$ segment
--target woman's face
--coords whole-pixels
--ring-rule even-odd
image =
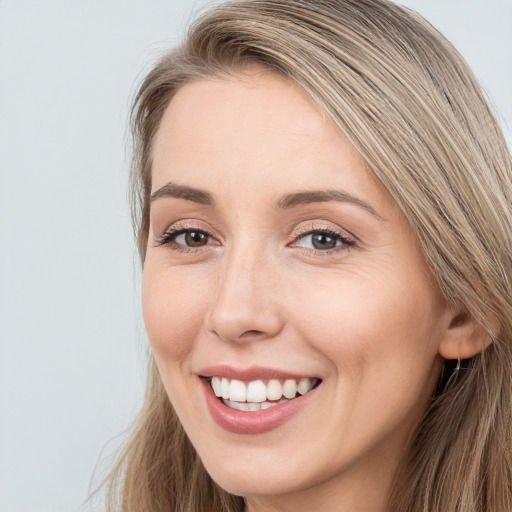
[[[144,267],[143,300],[145,323],[164,386],[187,433],[214,481],[234,494],[252,497],[253,506],[270,498],[274,501],[298,495],[305,504],[309,496],[342,499],[347,503],[381,503],[408,439],[427,407],[440,371],[439,348],[449,321],[448,310],[411,231],[388,194],[369,171],[360,155],[329,119],[303,92],[280,76],[252,68],[238,75],[199,81],[182,87],[166,110],[154,146],[153,181],[149,239]]]

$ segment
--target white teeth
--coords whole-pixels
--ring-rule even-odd
[[[246,412],[253,412],[261,410],[265,410],[275,406],[290,401],[287,399],[282,399],[275,402],[270,402],[266,401],[261,403],[245,402],[241,402],[226,400],[223,402],[230,408]]]
[[[301,379],[297,387],[297,389],[298,393],[302,395],[306,394],[309,390],[311,390],[314,384],[312,380],[307,378],[302,378],[304,379]]]
[[[241,402],[245,402],[247,399],[247,391],[246,387],[244,383],[238,380],[232,380],[229,386],[229,399],[232,401]]]
[[[277,403],[274,403],[281,399],[286,401],[295,398],[298,394],[303,395],[310,391],[316,384],[317,379],[303,378],[298,381],[291,379],[286,379],[284,382],[277,379],[272,379],[266,384],[260,380],[253,381],[246,383],[236,379],[230,380],[225,377],[212,376],[210,381],[214,394],[218,397],[231,402],[261,404],[271,401],[270,405],[261,408],[267,408]]]
[[[213,389],[215,394],[217,397],[221,397],[222,396],[221,385],[221,379],[218,377],[212,377],[211,381],[211,385]]]
[[[283,393],[282,387],[280,382],[276,379],[271,379],[268,383],[266,387],[266,398],[269,400],[279,400],[281,397]]]
[[[230,395],[229,394],[230,390],[230,386],[229,382],[227,378],[222,378],[221,383],[221,395],[223,399],[229,399]]]
[[[252,381],[248,383],[247,390],[247,401],[252,402],[264,402],[267,397],[267,390],[265,384],[260,380],[256,381]]]
[[[253,412],[259,410],[260,410],[260,405],[262,405],[258,403],[240,402],[227,400],[225,403],[231,408],[234,409],[247,412]]]
[[[260,408],[263,408],[264,403],[246,402],[246,404],[248,407],[248,411],[252,412],[260,410]]]
[[[297,385],[295,380],[291,379],[287,379],[284,383],[283,388],[283,393],[284,397],[288,399],[295,398],[297,391]]]

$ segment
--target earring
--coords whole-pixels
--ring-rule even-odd
[[[454,370],[454,372],[459,372],[461,368],[461,362],[460,358],[457,358],[457,362],[456,366]]]

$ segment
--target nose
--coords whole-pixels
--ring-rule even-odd
[[[280,285],[279,272],[276,263],[272,263],[263,254],[240,250],[225,258],[206,320],[208,331],[225,342],[236,343],[272,339],[283,329],[284,317],[279,299]]]

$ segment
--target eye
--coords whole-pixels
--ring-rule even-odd
[[[157,245],[167,245],[176,250],[197,249],[215,243],[215,241],[211,235],[205,231],[193,228],[172,228],[165,232],[157,241]]]
[[[297,237],[295,241],[292,245],[294,246],[321,252],[327,252],[344,248],[354,245],[354,242],[343,234],[330,229],[318,229],[316,230],[311,230]]]
[[[312,233],[301,237],[300,241],[301,241],[300,245],[304,247],[313,248],[317,250],[329,250],[341,245],[341,241],[337,239],[332,235],[324,233]]]
[[[184,245],[190,247],[200,247],[206,245],[208,245],[210,237],[207,233],[200,231],[195,231],[190,230],[177,235],[174,239],[174,242],[180,245]]]

